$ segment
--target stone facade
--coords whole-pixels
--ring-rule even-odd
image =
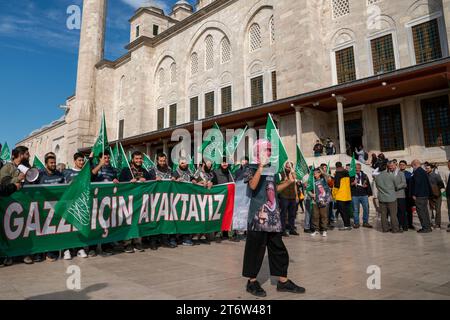
[[[337,84],[335,51],[350,46],[354,47],[357,79],[374,76],[369,40],[392,33],[397,70],[416,64],[410,27],[434,18],[438,18],[443,58],[447,56],[450,40],[450,0],[362,0],[199,0],[196,12],[189,14],[187,7],[179,3],[170,17],[153,8],[140,8],[130,22],[130,42],[127,54],[115,61],[103,61],[104,23],[106,11],[106,0],[84,0],[84,8],[76,95],[70,99],[64,125],[31,135],[19,144],[36,145],[44,133],[50,142],[60,136],[64,127],[61,162],[69,162],[73,153],[78,149],[92,145],[99,127],[102,110],[106,113],[109,140],[118,139],[120,121],[124,120],[124,138],[156,131],[158,109],[164,109],[165,127],[169,127],[169,105],[177,104],[176,121],[178,125],[190,122],[190,98],[199,97],[199,119],[205,118],[205,93],[214,92],[214,114],[221,114],[221,88],[232,85],[232,109],[237,110],[251,106],[250,79],[263,75],[264,103],[274,100],[272,72],[276,71],[277,100],[332,86]],[[393,102],[401,104],[406,149],[386,154],[405,159],[418,158],[443,162],[450,153],[449,147],[425,148],[419,107],[421,97],[412,96]],[[307,109],[302,117],[302,146],[305,154],[310,157],[316,139],[330,137],[338,144],[337,113]],[[377,115],[377,107],[390,104],[394,101],[387,101],[376,105],[364,105],[351,109],[345,109],[346,118],[359,111],[365,131],[362,140],[367,150],[379,152],[380,148]],[[292,159],[295,159],[296,125],[294,116],[281,116],[280,131]],[[32,151],[41,156],[49,150],[50,145],[43,145]],[[431,92],[426,95],[450,94],[448,90],[444,92]],[[154,25],[159,25],[159,35],[154,35]],[[135,31],[139,24],[139,38]]]

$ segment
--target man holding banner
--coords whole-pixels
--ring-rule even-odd
[[[243,271],[243,276],[249,279],[247,283],[247,291],[253,295],[259,297],[265,297],[267,294],[256,279],[261,267],[267,246],[268,249],[270,272],[272,276],[280,277],[277,286],[277,290],[281,292],[304,293],[305,289],[296,285],[287,278],[289,262],[289,255],[281,237],[282,228],[279,207],[277,201],[277,192],[282,191],[296,182],[293,176],[288,180],[277,185],[275,177],[277,171],[272,168],[270,164],[270,160],[272,155],[272,144],[267,139],[257,140],[254,146],[254,155],[257,165],[252,165],[247,168],[244,180],[252,191],[252,194],[248,219],[248,232],[244,256]]]
[[[155,181],[156,177],[153,171],[150,173],[145,169],[143,167],[143,153],[139,151],[135,151],[132,155],[132,160],[131,164],[128,168],[124,168],[121,173],[119,179],[120,182],[127,182],[136,183],[150,181]],[[144,252],[142,245],[142,238],[137,238],[130,240],[124,241],[125,253]]]

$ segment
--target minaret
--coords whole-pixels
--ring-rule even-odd
[[[104,56],[104,49],[107,0],[83,0],[82,26],[81,27],[79,49],[78,66],[75,104],[70,109],[66,117],[67,127],[67,138],[69,158],[77,149],[92,146],[96,135],[96,124],[98,116],[96,108],[95,96],[96,78],[96,64],[102,60]]]

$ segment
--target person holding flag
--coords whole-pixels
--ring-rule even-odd
[[[92,182],[100,183],[101,182],[111,182],[116,184],[119,183],[118,176],[118,171],[111,164],[111,156],[110,151],[106,150],[103,154],[102,152],[98,154],[100,160],[98,165],[94,167],[91,171],[92,177]],[[109,256],[113,255],[113,245],[109,243],[107,244],[102,244],[101,246],[102,254],[105,256]],[[89,246],[89,256],[95,256],[96,254],[97,245]],[[92,167],[94,152],[90,154],[89,161],[91,167]]]
[[[80,174],[85,165],[85,159],[83,153],[75,153],[73,157],[74,161],[74,167],[70,169],[64,170],[63,175],[65,179],[65,184],[71,184],[76,177]],[[72,256],[72,251],[76,253],[77,257],[84,258],[88,258],[88,253],[87,255],[84,248],[77,248],[73,249],[69,249],[63,250],[65,260],[70,260]],[[35,157],[36,162],[37,157]]]
[[[168,164],[167,154],[161,153],[156,156],[156,167],[152,169],[153,172],[157,181],[172,180],[173,173]],[[150,250],[158,250],[158,239],[162,247],[173,249],[178,247],[177,246],[176,236],[164,234],[160,236],[154,236],[150,237]]]
[[[139,151],[134,151],[131,156],[131,165],[122,169],[119,177],[119,181],[121,182],[142,183],[140,182],[152,181],[156,180],[156,176],[153,170],[149,172],[143,167],[144,156],[143,153]],[[125,252],[128,253],[141,252],[145,251],[142,246],[142,238],[135,238],[137,239],[128,240],[124,241]]]
[[[267,294],[256,279],[264,259],[266,248],[268,248],[270,272],[272,276],[280,277],[277,286],[277,290],[281,292],[304,293],[305,289],[296,285],[292,281],[287,278],[289,262],[289,255],[284,243],[281,235],[282,229],[279,207],[277,201],[277,193],[285,189],[296,182],[292,175],[289,180],[277,185],[275,176],[277,172],[271,168],[272,148],[271,142],[266,139],[256,141],[253,150],[254,158],[256,161],[256,165],[250,165],[246,170],[244,179],[252,193],[248,218],[248,226],[247,239],[245,249],[242,275],[248,279],[246,291],[257,297],[265,297]]]
[[[297,209],[297,187],[296,183],[288,185],[288,187],[279,193],[280,204],[281,214],[281,221],[283,228],[283,236],[288,237],[291,235],[295,236],[299,236],[299,234],[296,230],[295,224]],[[279,174],[278,178],[280,183],[290,180],[294,173],[292,169],[294,166],[292,162],[287,162],[283,172]]]

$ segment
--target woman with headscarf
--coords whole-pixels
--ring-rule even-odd
[[[277,201],[277,193],[284,190],[292,184],[295,184],[295,177],[291,176],[289,180],[283,181],[277,184],[276,177],[276,170],[270,165],[270,161],[272,153],[272,148],[271,144],[268,140],[262,139],[255,142],[253,153],[256,160],[256,165],[250,165],[247,169],[244,175],[244,179],[251,191],[251,198],[248,221],[248,232],[244,256],[243,271],[243,276],[249,279],[247,285],[247,292],[258,297],[265,297],[266,293],[259,283],[256,279],[264,259],[266,248],[268,248],[270,272],[272,276],[280,277],[276,288],[279,292],[304,293],[305,289],[298,286],[287,278],[288,267],[289,263],[289,256],[282,239],[282,227],[279,207]]]

